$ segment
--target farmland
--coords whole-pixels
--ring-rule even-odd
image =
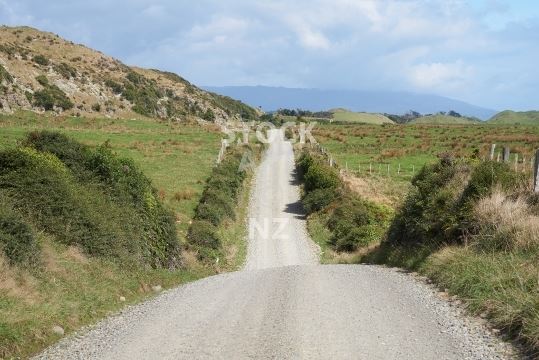
[[[313,133],[317,141],[328,150],[340,167],[345,168],[362,178],[380,176],[397,186],[409,183],[413,175],[424,165],[436,161],[438,156],[443,153],[450,153],[457,157],[470,157],[485,158],[489,156],[491,144],[497,144],[496,159],[503,146],[509,146],[512,152],[511,163],[515,167],[515,160],[518,155],[516,166],[518,170],[530,173],[532,168],[531,161],[533,152],[539,143],[539,127],[534,126],[482,125],[387,125],[381,126],[357,124],[340,125],[318,124]]]

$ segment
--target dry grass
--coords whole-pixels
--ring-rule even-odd
[[[509,197],[499,189],[496,189],[491,196],[481,199],[475,207],[474,212],[475,218],[482,228],[479,235],[472,237],[472,241],[483,243],[488,243],[495,242],[494,246],[501,247],[507,250],[516,249],[524,250],[537,249],[539,246],[539,217],[533,214],[526,200],[521,197],[514,199]]]
[[[197,194],[195,190],[189,188],[174,193],[173,198],[174,200],[179,201],[186,200],[190,200],[194,198],[196,194]]]
[[[364,198],[380,204],[383,204],[393,208],[400,204],[408,190],[408,184],[404,183],[398,183],[394,182],[390,179],[378,176],[370,177],[357,177],[352,174],[343,171],[341,174],[341,179],[347,188]]]

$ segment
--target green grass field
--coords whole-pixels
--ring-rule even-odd
[[[457,125],[388,125],[380,126],[355,124],[345,125],[318,124],[313,133],[317,141],[329,151],[341,168],[347,167],[352,172],[362,177],[380,176],[392,182],[409,182],[411,178],[423,165],[436,161],[440,153],[451,153],[458,157],[478,156],[482,158],[489,156],[491,144],[497,144],[496,157],[503,146],[510,146],[512,153],[511,162],[514,166],[515,159],[518,154],[518,170],[529,172],[531,177],[532,165],[531,161],[533,152],[539,145],[539,128],[531,126]]]
[[[391,124],[394,122],[382,114],[359,112],[354,112],[343,109],[336,109],[330,111],[333,112],[333,120],[339,122],[361,123],[368,124]]]

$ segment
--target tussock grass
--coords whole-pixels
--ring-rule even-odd
[[[480,229],[477,234],[470,236],[470,243],[480,245],[485,244],[490,244],[490,247],[500,247],[507,250],[537,251],[539,248],[539,216],[533,214],[526,199],[522,197],[513,198],[509,197],[500,189],[496,189],[490,196],[480,199],[477,203],[474,209],[474,217]]]

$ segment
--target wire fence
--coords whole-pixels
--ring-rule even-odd
[[[346,161],[342,164],[338,164],[329,151],[318,143],[312,146],[327,159],[329,165],[349,174],[356,174],[359,176],[381,176],[406,179],[412,179],[417,173],[427,163],[417,164],[405,164],[397,162],[355,162],[353,166]],[[530,180],[531,188],[534,192],[539,192],[539,148],[533,156],[527,157],[517,153],[512,154],[509,147],[501,147],[500,151],[496,151],[496,145],[492,143],[490,157],[483,157],[484,162],[488,160],[507,163],[515,172],[523,173]]]

